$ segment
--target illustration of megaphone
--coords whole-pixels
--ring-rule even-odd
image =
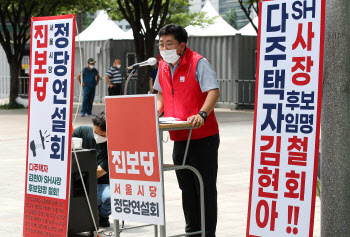
[[[30,148],[33,154],[33,157],[36,157],[36,149],[41,148],[44,150],[45,150],[45,137],[43,135],[41,130],[39,130],[41,143],[35,143],[33,139],[30,143]],[[50,135],[46,136],[47,137]]]

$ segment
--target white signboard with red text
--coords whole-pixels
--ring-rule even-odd
[[[325,0],[271,0],[260,2],[258,48],[258,57],[253,144],[250,190],[247,230],[246,237],[313,236],[313,229],[319,148],[319,138],[322,86],[324,31],[325,13]]]
[[[67,236],[70,174],[72,109],[73,99],[75,31],[75,15],[63,15],[65,16],[42,17],[32,17],[31,34],[30,66],[29,107],[27,149],[26,182],[24,215],[23,236]]]
[[[138,96],[128,96],[106,97],[106,112],[109,164],[112,215],[114,219],[145,223],[151,224],[164,225],[164,216],[162,176],[160,154],[158,120],[156,104],[156,97],[153,95],[140,95]]]

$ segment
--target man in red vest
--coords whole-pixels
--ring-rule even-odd
[[[186,45],[188,36],[186,30],[181,26],[174,24],[170,24],[163,27],[159,33],[159,42],[158,46],[163,59],[159,64],[159,68],[154,87],[155,90],[158,90],[157,99],[159,114],[164,111],[164,117],[173,117],[190,122],[195,129],[193,130],[189,147],[186,164],[192,166],[198,170],[203,178],[205,196],[205,228],[207,237],[215,237],[216,226],[217,222],[217,192],[216,185],[218,165],[218,150],[220,141],[218,125],[216,119],[213,109],[220,95],[216,78],[216,73],[207,59],[195,52],[189,49]],[[201,229],[200,222],[200,204],[199,185],[198,180],[195,174],[188,170],[180,170],[176,172],[180,189],[182,190],[183,209],[186,222],[186,232],[194,232]],[[184,155],[189,130],[181,130],[179,131],[170,131],[170,137],[174,142],[173,157],[174,164],[181,165]]]

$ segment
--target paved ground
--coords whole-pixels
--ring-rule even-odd
[[[221,142],[219,152],[218,199],[219,214],[218,216],[217,237],[245,236],[247,217],[250,172],[253,117],[253,111],[233,111],[225,109],[216,109],[216,114],[218,118],[220,128]],[[27,110],[14,110],[10,111],[0,110],[0,156],[2,162],[0,176],[0,236],[16,237],[21,236],[22,232],[26,152],[27,120]],[[184,223],[181,207],[180,192],[178,188],[175,173],[171,171],[165,173],[165,188],[167,235],[173,235],[183,233]],[[123,231],[121,236],[154,236],[152,226],[136,229]],[[314,236],[320,236],[320,202],[317,197],[315,220],[315,227]],[[165,163],[171,163],[172,142],[164,143]],[[91,124],[91,118],[78,116],[74,126],[87,125]],[[94,105],[93,114],[104,109],[104,105]],[[100,236],[111,236],[112,228],[107,228]],[[126,226],[132,226],[134,223],[126,223]]]

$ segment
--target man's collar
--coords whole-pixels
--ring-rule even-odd
[[[185,48],[185,49],[180,58],[180,61],[178,61],[182,64],[187,64],[187,60],[185,56],[184,58],[185,54],[189,51],[189,47],[188,49],[187,44]]]

